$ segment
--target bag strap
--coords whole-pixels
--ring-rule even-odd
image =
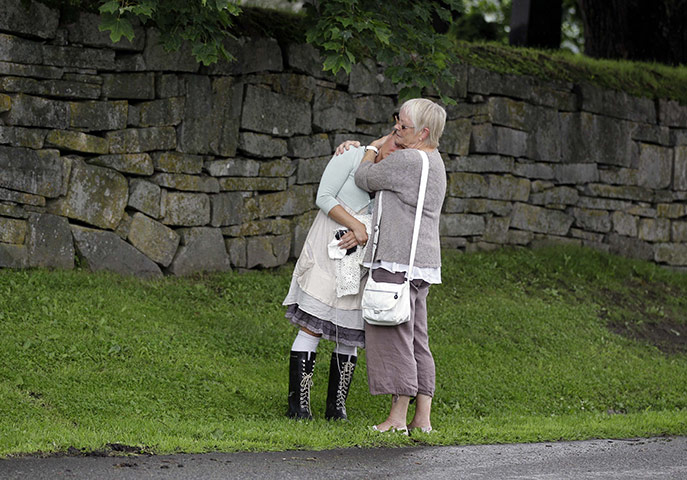
[[[406,276],[410,278],[415,258],[417,243],[419,236],[419,230],[424,203],[428,176],[429,163],[427,155],[424,151],[418,150],[422,158],[422,170],[415,217],[414,224],[409,263],[409,268]],[[378,197],[377,206],[377,216],[374,228],[374,233],[371,258],[371,263],[374,262],[375,255],[379,237],[379,228],[382,212],[382,191],[377,192]]]

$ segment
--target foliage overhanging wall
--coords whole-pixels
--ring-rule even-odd
[[[134,42],[112,45],[93,14],[83,14],[71,24],[60,24],[59,13],[35,2],[25,11],[21,0],[0,0],[0,133],[0,267],[21,268],[37,266],[71,268],[79,257],[92,269],[151,276],[276,266],[297,255],[315,212],[314,198],[319,179],[336,143],[352,137],[364,142],[388,132],[398,102],[397,89],[381,75],[377,65],[356,65],[349,77],[323,74],[318,54],[307,45],[278,45],[273,39],[241,39],[228,45],[238,62],[201,68],[186,51],[169,54],[160,49],[155,30],[137,30]],[[646,99],[584,85],[546,82],[527,77],[505,76],[463,65],[455,71],[457,81],[451,96],[459,103],[447,109],[449,116],[441,147],[450,181],[440,228],[444,247],[471,251],[509,245],[535,246],[550,242],[578,244],[678,267],[687,265],[687,107],[661,99]]]

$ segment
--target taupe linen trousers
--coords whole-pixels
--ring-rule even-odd
[[[365,323],[366,356],[369,390],[372,395],[388,394],[414,397],[419,393],[433,397],[435,389],[435,364],[429,346],[426,301],[430,284],[420,279],[411,281],[410,288],[411,314],[409,321],[397,326],[376,326]],[[402,284],[405,273],[392,273],[382,269],[375,269],[372,273],[374,280]]]

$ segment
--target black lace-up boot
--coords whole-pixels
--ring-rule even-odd
[[[310,391],[313,383],[312,378],[314,367],[316,353],[300,352],[291,351],[290,356],[289,379],[288,410],[287,415],[292,418],[303,419],[312,419],[312,415],[310,407]]]
[[[347,420],[346,401],[351,383],[357,360],[357,356],[338,354],[334,351],[331,357],[327,399],[325,417],[329,420]]]

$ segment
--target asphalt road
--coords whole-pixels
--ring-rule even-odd
[[[359,479],[368,478],[413,479],[417,478],[483,480],[518,479],[557,480],[683,480],[687,479],[687,437],[664,437],[660,438],[472,446],[402,448],[392,449],[345,449],[317,452],[302,451],[160,456],[16,458],[0,460],[0,480],[83,479],[116,480],[162,479],[168,480],[260,479]]]

